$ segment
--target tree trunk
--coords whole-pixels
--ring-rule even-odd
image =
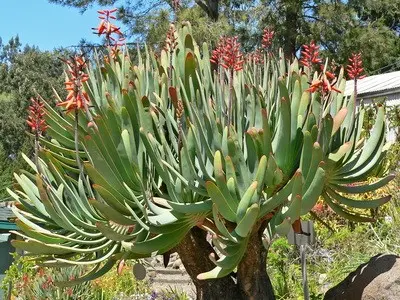
[[[208,15],[208,17],[214,21],[217,21],[219,17],[219,4],[220,0],[195,0],[196,4]]]
[[[195,227],[189,232],[183,240],[176,248],[178,254],[187,272],[191,278],[196,288],[197,300],[223,300],[225,299],[240,300],[238,289],[232,277],[228,276],[220,279],[212,280],[198,280],[197,275],[201,273],[206,272],[214,268],[215,266],[209,258],[209,253],[215,252],[206,239],[206,233],[202,230]]]
[[[197,280],[197,274],[212,270],[215,266],[209,258],[209,253],[215,253],[213,249],[206,239],[206,233],[198,228],[193,228],[176,249],[184,265],[196,288],[197,300],[243,300],[252,299],[257,300],[266,299],[270,300],[275,299],[271,283],[266,272],[266,259],[267,251],[263,246],[261,241],[262,231],[261,229],[250,238],[248,250],[238,268],[237,279],[229,276],[220,279],[208,280]]]
[[[238,278],[237,283],[243,299],[254,300],[270,300],[275,299],[273,288],[266,269],[266,260],[268,251],[265,248],[262,243],[262,237],[265,226],[261,226],[258,231],[254,232],[250,238],[247,250],[243,258],[238,267],[237,278]]]
[[[298,35],[298,29],[300,25],[300,20],[302,11],[302,7],[303,1],[295,0],[287,0],[283,2],[285,11],[284,14],[285,21],[284,22],[284,38],[285,40],[283,49],[286,59],[290,59],[295,56],[296,48],[296,39]]]

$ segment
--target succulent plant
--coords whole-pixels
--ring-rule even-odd
[[[371,138],[365,140],[361,138],[364,109],[362,104],[356,108],[352,97],[345,97],[342,92],[346,83],[342,69],[337,77],[327,72],[326,67],[319,73],[312,74],[309,67],[300,68],[298,61],[287,62],[280,51],[278,59],[271,55],[265,55],[263,64],[238,61],[228,69],[219,68],[219,75],[210,62],[210,52],[207,45],[198,46],[191,36],[191,25],[187,23],[177,26],[175,51],[162,50],[157,56],[147,48],[137,53],[137,63],[133,63],[126,51],[120,51],[117,56],[109,56],[103,61],[100,55],[85,69],[88,76],[82,84],[88,100],[88,109],[76,110],[75,114],[61,114],[45,102],[45,110],[48,138],[40,138],[38,166],[25,156],[32,169],[15,175],[17,189],[8,191],[17,203],[13,209],[20,231],[15,232],[24,239],[13,241],[13,245],[30,253],[43,255],[37,264],[48,266],[94,265],[92,269],[81,278],[58,284],[66,286],[93,279],[106,273],[117,261],[167,253],[177,247],[195,226],[211,234],[214,252],[210,257],[216,267],[198,275],[197,279],[214,279],[230,275],[239,268],[254,240],[255,232],[262,232],[271,238],[276,234],[286,235],[291,227],[302,234],[299,220],[313,208],[320,196],[337,214],[355,222],[373,221],[368,209],[378,207],[388,201],[390,197],[365,201],[355,200],[343,195],[367,192],[381,187],[394,177],[388,176],[372,184],[360,184],[381,161],[388,147],[385,143],[385,107],[379,107]],[[242,56],[235,52],[233,61]]]

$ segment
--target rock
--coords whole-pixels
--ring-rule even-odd
[[[325,300],[396,300],[400,299],[400,257],[395,255],[384,255],[380,254],[370,259],[367,263],[361,265],[354,271],[347,276],[345,280],[340,283],[326,292],[324,299]]]
[[[154,269],[156,267],[158,263],[156,258],[152,259],[152,261],[150,263],[150,264]]]
[[[181,259],[176,259],[178,260],[175,260],[172,266],[173,269],[178,269],[181,267],[179,266],[183,264],[182,263]]]
[[[324,284],[327,279],[327,274],[320,274],[318,281],[318,284],[322,285],[323,284]]]

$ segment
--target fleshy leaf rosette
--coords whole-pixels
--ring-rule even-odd
[[[309,83],[309,79],[296,60],[290,63],[283,59],[283,54],[269,56],[254,74],[251,61],[244,63],[235,38],[226,39],[219,60],[232,71],[232,85],[212,70],[208,45],[199,47],[192,38],[190,23],[177,25],[175,51],[170,54],[163,50],[159,56],[146,49],[138,53],[137,64],[131,60],[128,53],[121,51],[117,60],[88,66],[87,79],[82,86],[91,104],[88,109],[99,129],[92,130],[86,126],[89,120],[86,113],[78,113],[78,147],[75,151],[74,116],[59,111],[45,102],[48,139],[41,138],[39,169],[27,158],[32,170],[15,175],[18,186],[9,192],[17,203],[13,208],[20,231],[16,232],[23,239],[12,241],[13,245],[34,255],[39,254],[38,264],[45,266],[88,265],[92,266],[81,278],[57,284],[67,286],[103,275],[119,261],[166,253],[180,244],[191,228],[196,227],[211,233],[213,250],[219,254],[209,258],[216,264],[214,269],[198,275],[201,280],[228,276],[240,265],[255,232],[263,231],[272,238],[277,234],[285,235],[292,226],[301,233],[300,219],[312,209],[320,197],[339,215],[354,222],[373,221],[370,210],[387,202],[391,196],[370,200],[357,200],[350,195],[372,191],[383,186],[392,179],[390,175],[370,184],[363,182],[381,162],[386,152],[384,107],[378,107],[374,128],[368,140],[361,137],[365,108],[361,105],[354,114],[354,100],[342,94],[346,81],[341,70],[334,80],[325,73],[315,75],[322,83]],[[232,118],[227,120],[227,91],[231,86]],[[318,62],[315,46],[306,61]],[[80,176],[76,155],[82,160],[84,176]],[[167,79],[171,61],[174,70]]]

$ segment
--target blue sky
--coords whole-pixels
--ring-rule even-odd
[[[65,46],[77,45],[82,38],[92,42],[98,43],[102,40],[92,33],[91,27],[97,27],[99,20],[97,16],[98,7],[94,6],[90,8],[82,14],[79,9],[75,8],[65,7],[55,4],[51,4],[46,0],[2,0],[2,13],[0,19],[0,36],[3,40],[3,44],[8,42],[10,38],[18,34],[23,45],[27,44],[37,46],[42,50],[51,50],[58,47]]]

